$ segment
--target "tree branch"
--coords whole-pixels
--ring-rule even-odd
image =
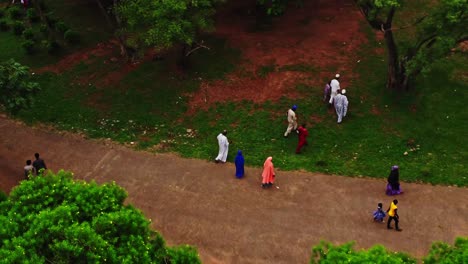
[[[203,41],[200,43],[194,43],[198,46],[188,51],[185,55],[187,57],[192,53],[197,50],[201,48],[206,48],[204,49],[210,50],[210,48],[204,45],[203,46]]]

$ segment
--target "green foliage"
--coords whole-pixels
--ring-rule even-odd
[[[54,55],[58,54],[61,49],[61,47],[59,43],[57,41],[53,40],[48,42],[47,42],[46,46],[48,54]]]
[[[30,22],[35,23],[39,21],[40,19],[35,9],[34,8],[30,8],[28,9],[27,10],[26,15]]]
[[[160,235],[149,228],[150,223],[141,212],[129,205],[124,205],[124,201],[127,196],[125,191],[114,183],[99,185],[94,182],[74,181],[71,173],[61,171],[56,174],[50,173],[46,176],[41,175],[22,182],[19,186],[13,189],[8,199],[0,203],[0,239],[0,257],[4,263],[98,263],[102,262],[119,263],[200,263],[196,252],[192,247],[168,248]]]
[[[257,71],[257,75],[262,78],[264,78],[269,74],[276,71],[276,65],[272,64],[268,65],[264,65],[260,67]]]
[[[9,25],[6,19],[1,19],[0,22],[0,31],[8,31],[10,26]]]
[[[416,260],[404,253],[395,253],[387,251],[384,246],[376,245],[367,250],[356,251],[353,247],[354,243],[352,242],[337,246],[335,246],[329,242],[321,241],[318,245],[313,247],[312,251],[311,264],[324,264],[347,263],[355,264],[366,263],[384,263],[389,264],[412,263],[416,263]]]
[[[287,7],[289,0],[257,0],[257,3],[260,5],[265,6],[266,9],[266,13],[271,16],[277,16],[282,15],[285,11]]]
[[[47,37],[49,33],[49,29],[47,25],[45,24],[41,24],[39,28],[39,30],[43,35],[43,36]]]
[[[19,21],[15,21],[13,24],[13,31],[15,35],[21,35],[25,28],[24,24],[22,23],[24,22]]]
[[[70,29],[69,29],[64,33],[64,37],[65,41],[66,41],[71,44],[76,44],[80,42],[80,37],[79,33]]]
[[[58,22],[58,19],[56,17],[54,12],[48,12],[45,16],[46,23],[50,26],[48,27],[54,28],[56,23]]]
[[[356,263],[354,264],[365,263],[383,263],[388,264],[413,263],[417,263],[416,259],[404,253],[396,252],[390,252],[380,245],[376,245],[367,250],[356,251],[354,248],[354,242],[351,242],[336,246],[326,241],[322,241],[317,246],[312,247],[312,255],[310,263],[313,264]],[[468,238],[464,237],[457,237],[453,246],[443,242],[434,242],[427,256],[423,259],[423,263],[428,264],[448,264],[465,263],[468,258]]]
[[[13,6],[8,9],[9,16],[12,20],[16,20],[21,19],[21,18],[23,15],[23,13],[20,7],[16,6]]]
[[[37,83],[30,81],[31,77],[29,72],[29,68],[18,63],[12,59],[8,61],[0,64],[0,103],[9,113],[16,113],[20,110],[31,106],[34,101],[34,95],[41,89]]]
[[[5,9],[1,9],[0,7],[0,18],[3,18],[5,15]]]
[[[0,191],[0,202],[6,201],[8,198],[7,194],[1,190]]]
[[[131,46],[136,47],[135,43],[143,43],[147,46],[154,46],[160,48],[167,48],[179,43],[188,45],[192,45],[196,41],[198,33],[211,30],[213,29],[213,23],[212,16],[215,12],[215,5],[225,0],[202,0],[198,1],[186,0],[153,1],[141,0],[122,0],[116,8],[117,14],[123,22],[123,27],[120,32],[121,35],[126,36],[130,35]]]
[[[26,29],[22,32],[22,34],[23,38],[27,40],[33,40],[35,35],[33,30],[32,28],[28,28]]]
[[[454,246],[452,246],[443,242],[434,242],[428,255],[424,258],[423,263],[428,264],[448,264],[465,263],[468,259],[468,237],[457,237]]]
[[[60,21],[56,23],[55,26],[56,31],[62,34],[64,34],[68,29],[69,31],[69,28],[64,22]]]
[[[26,52],[28,54],[32,54],[36,51],[35,46],[35,42],[33,40],[27,39],[21,43],[21,45]]]

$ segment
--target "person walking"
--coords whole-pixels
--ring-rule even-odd
[[[235,158],[235,162],[236,170],[235,176],[239,179],[241,179],[244,175],[244,158],[241,150],[238,150],[238,152]]]
[[[378,205],[377,210],[373,212],[373,215],[374,221],[382,223],[384,222],[384,219],[386,215],[384,211],[382,209],[383,206],[382,203],[378,203]]]
[[[274,166],[272,162],[272,156],[268,157],[264,163],[264,165],[262,175],[262,188],[271,187],[274,183],[275,177]]]
[[[395,222],[395,230],[398,231],[402,231],[402,229],[400,229],[398,225],[399,223],[398,206],[397,208],[398,200],[395,199],[390,205],[390,206],[387,211],[389,216],[389,218],[387,224],[387,229],[393,229],[391,226],[391,221],[394,220]]]
[[[217,137],[219,148],[218,156],[215,158],[215,162],[218,163],[220,162],[225,163],[227,159],[228,152],[229,146],[229,142],[226,136],[227,134],[227,130],[224,130],[224,131],[217,136]]]
[[[338,118],[337,122],[339,125],[342,121],[343,117],[345,117],[347,113],[348,105],[349,103],[347,97],[345,96],[346,92],[346,90],[344,89],[334,97],[334,105]]]
[[[307,129],[305,124],[303,124],[297,129],[298,131],[298,137],[299,139],[298,144],[296,150],[296,154],[300,154],[303,146],[308,145],[307,139],[308,133]]]
[[[44,160],[41,158],[39,153],[35,153],[34,155],[36,159],[35,160],[32,164],[32,165],[34,168],[36,175],[43,174],[44,174],[43,170],[47,170],[47,167]]]
[[[394,195],[398,195],[402,193],[403,192],[401,189],[399,179],[399,167],[400,166],[394,165],[391,167],[391,171],[388,177],[387,182],[386,194],[390,196]]]
[[[335,96],[338,94],[338,90],[340,90],[340,84],[339,82],[340,74],[337,73],[335,76],[335,78],[331,80],[330,84],[331,88],[331,90],[329,104],[332,104]]]
[[[285,139],[291,132],[292,131],[297,129],[297,120],[296,115],[297,105],[294,105],[288,110],[287,115],[288,126],[286,131],[284,134]]]
[[[34,166],[33,168],[31,160],[27,160],[26,162],[26,166],[24,166],[24,171],[25,179],[29,179],[29,175],[31,175],[32,173],[32,175],[36,174],[35,171]]]

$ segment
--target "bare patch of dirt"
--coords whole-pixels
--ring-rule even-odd
[[[375,105],[373,105],[371,111],[372,114],[378,116],[382,115],[381,114],[380,108],[379,110]]]
[[[62,73],[71,69],[80,63],[87,63],[91,57],[100,57],[109,56],[115,49],[116,44],[117,44],[115,40],[110,40],[112,41],[97,44],[95,47],[90,48],[79,51],[66,56],[57,63],[53,65],[49,65],[33,70],[37,73],[52,72],[57,74]]]
[[[230,45],[242,51],[244,62],[239,66],[240,70],[228,76],[225,81],[203,82],[198,93],[192,95],[189,105],[189,114],[198,109],[205,109],[217,102],[249,100],[258,103],[268,100],[277,101],[281,96],[294,97],[301,97],[301,94],[293,89],[295,84],[299,82],[322,89],[322,84],[330,79],[338,72],[342,75],[341,83],[343,88],[357,76],[353,71],[353,66],[359,60],[354,53],[366,39],[365,35],[360,31],[360,24],[363,19],[359,11],[355,6],[353,1],[345,0],[337,1],[306,1],[301,9],[291,7],[284,16],[277,18],[273,23],[270,31],[254,32],[250,30],[255,22],[255,17],[240,13],[235,10],[246,10],[252,7],[252,1],[231,1],[218,15],[217,34],[229,40]],[[314,72],[275,71],[262,78],[258,76],[243,77],[245,72],[256,72],[260,67],[273,64],[280,68],[287,65],[310,65],[319,70]]]

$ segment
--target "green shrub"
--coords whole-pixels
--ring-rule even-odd
[[[433,243],[430,251],[428,255],[424,259],[424,264],[443,264],[462,263],[466,263],[468,256],[468,237],[457,237],[453,246],[443,242],[437,242]]]
[[[33,40],[34,38],[34,30],[33,32],[32,28],[29,28],[25,29],[22,33],[23,38],[27,40]]]
[[[39,21],[39,17],[35,9],[31,8],[29,8],[26,13],[26,15],[30,22],[34,23]]]
[[[56,41],[51,41],[47,43],[47,51],[49,54],[53,54],[53,55],[58,53],[59,52],[61,48],[60,44]]]
[[[6,201],[8,198],[7,194],[4,192],[0,190],[0,202]]]
[[[75,44],[80,42],[80,35],[75,31],[69,29],[65,32],[64,37],[65,41],[66,41],[71,44]]]
[[[5,10],[4,9],[0,9],[0,18],[4,17],[5,15]]]
[[[19,35],[21,35],[25,28],[25,27],[23,23],[19,21],[15,21],[13,24],[13,30],[14,34]]]
[[[39,31],[46,37],[48,36],[49,32],[49,30],[46,24],[41,24],[39,28]]]
[[[9,30],[9,26],[10,27],[8,23],[5,19],[1,19],[3,20],[0,20],[0,31],[5,31]]]
[[[57,23],[57,19],[54,14],[53,12],[50,12],[46,14],[45,19],[47,24],[52,28],[54,28],[55,24]]]
[[[21,45],[28,55],[29,54],[33,54],[35,51],[35,43],[34,41],[30,39],[27,39],[21,43]]]
[[[9,16],[12,20],[16,20],[20,19],[23,15],[23,13],[20,7],[16,6],[14,6],[9,9],[8,10]]]
[[[60,21],[55,24],[55,30],[60,33],[63,34],[69,29],[69,28],[64,22]]]

